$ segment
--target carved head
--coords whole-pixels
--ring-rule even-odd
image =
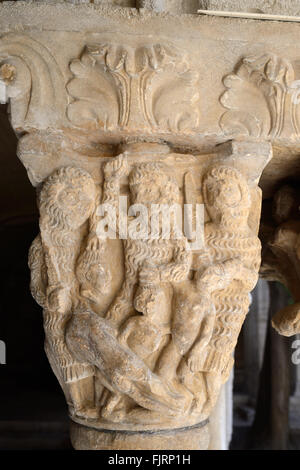
[[[170,204],[178,203],[180,196],[178,184],[171,176],[166,173],[167,166],[162,163],[154,162],[139,164],[133,169],[129,176],[129,184],[132,202],[146,205],[155,204]]]
[[[226,166],[218,166],[211,169],[205,176],[203,182],[203,194],[204,200],[207,210],[213,221],[213,222],[218,223],[225,220],[229,223],[241,222],[244,218],[246,222],[251,203],[250,195],[248,185],[246,180],[238,170],[234,168]]]
[[[169,296],[165,289],[157,285],[143,284],[139,284],[134,300],[134,306],[137,311],[142,313],[149,318],[149,320],[158,325],[162,325],[168,323],[170,320],[170,311],[171,307],[170,300]]]
[[[76,271],[77,277],[81,287],[81,295],[93,301],[98,301],[100,296],[107,294],[110,290],[112,277],[111,272],[106,262],[103,261],[104,256],[103,249],[101,250],[85,250],[79,259]]]
[[[96,189],[94,181],[88,172],[79,168],[73,167],[63,167],[54,172],[51,176],[47,178],[41,190],[39,199],[40,205],[40,213],[42,218],[46,218],[52,228],[65,228],[71,230],[79,228],[90,216],[93,209],[96,195]]]

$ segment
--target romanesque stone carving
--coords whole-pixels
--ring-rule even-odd
[[[297,96],[298,90],[298,81],[295,81],[295,74],[293,66],[289,61],[272,54],[264,54],[266,55],[244,58],[238,66],[234,74],[225,77],[224,81],[227,91],[222,95],[221,100],[222,105],[229,110],[221,117],[220,126],[227,132],[247,135],[255,138],[268,137],[275,139],[281,136],[288,121],[290,126],[297,135],[299,135],[298,108],[299,101]]]
[[[152,127],[167,131],[184,131],[194,129],[198,124],[198,117],[197,101],[198,97],[197,86],[198,73],[190,71],[186,59],[176,48],[159,44],[141,46],[137,48],[116,44],[86,45],[80,58],[72,61],[69,67],[75,77],[68,84],[68,92],[74,100],[68,107],[68,117],[75,125],[91,128],[102,128],[106,130],[133,127]]]
[[[208,419],[233,365],[233,352],[249,303],[249,293],[257,280],[260,258],[259,229],[261,198],[258,181],[272,154],[270,143],[296,145],[299,134],[297,25],[288,25],[285,44],[292,44],[284,60],[282,46],[276,43],[277,31],[270,23],[241,22],[238,30],[231,20],[174,14],[184,2],[111,1],[103,5],[96,2],[83,4],[4,2],[0,4],[0,101],[10,105],[11,122],[19,138],[18,154],[37,190],[40,213],[40,233],[30,248],[31,291],[43,309],[46,353],[67,399],[72,425],[72,439],[75,448],[208,448]],[[193,230],[180,232],[176,225],[165,231],[166,216],[158,217],[153,229],[152,205],[174,206],[173,223],[184,217],[184,204],[203,204],[203,212],[191,211]],[[158,10],[163,3],[170,13],[153,13],[148,8],[152,2]],[[196,225],[200,212],[204,221],[204,229]],[[235,72],[225,79],[226,93],[222,81],[230,69]],[[195,233],[201,244],[193,243]],[[105,236],[108,223],[111,237]],[[146,8],[131,9],[132,4]],[[246,59],[234,69],[241,57]]]
[[[64,90],[64,77],[55,59],[46,47],[31,38],[27,35],[14,33],[10,33],[0,37],[0,80],[2,79],[6,85],[6,95],[4,101],[10,100],[12,120],[12,124],[15,129],[26,127],[27,123],[31,124],[31,120],[35,120],[36,107],[40,106],[39,117],[40,128],[45,128],[50,125],[55,125],[58,121],[60,117],[60,112],[66,105],[66,96]]]
[[[160,12],[168,12],[180,14],[185,13],[197,13],[197,9],[199,8],[199,0],[136,0],[136,7],[140,8],[144,8],[155,11]]]
[[[31,289],[36,300],[43,306],[47,356],[67,398],[72,419],[79,424],[100,429],[136,430],[171,429],[197,425],[207,419],[216,401],[220,387],[227,379],[233,364],[233,351],[249,305],[249,292],[256,284],[260,262],[260,244],[250,218],[256,191],[255,174],[244,176],[238,167],[237,158],[217,156],[214,163],[199,169],[200,175],[200,190],[194,189],[194,197],[203,199],[207,216],[204,232],[204,247],[191,250],[185,235],[179,237],[176,225],[172,225],[168,238],[164,236],[162,220],[153,232],[149,232],[152,205],[182,206],[188,191],[181,189],[190,179],[184,170],[178,175],[164,154],[146,162],[141,161],[142,155],[129,150],[102,163],[103,181],[98,187],[87,171],[74,167],[61,167],[45,180],[39,193],[40,219],[41,232],[31,247],[29,262],[32,273]],[[102,220],[115,221],[110,212],[104,216],[97,208],[98,203],[117,210],[118,220],[126,215],[120,212],[119,199],[126,194],[131,207],[144,206],[147,215],[144,229],[140,228],[141,218],[129,210],[131,227],[126,238],[117,240],[124,254],[124,272],[121,285],[113,287],[113,270],[116,265],[122,270],[122,259],[108,244],[112,241],[97,229]]]
[[[94,207],[96,190],[93,180],[85,171],[76,168],[66,167],[58,170],[45,182],[39,196],[40,220],[40,226],[41,232],[32,245],[29,256],[29,264],[32,270],[31,288],[34,297],[44,309],[44,326],[46,334],[45,349],[51,365],[66,394],[67,398],[78,414],[82,413],[83,405],[74,388],[73,383],[82,379],[93,376],[93,367],[89,364],[80,363],[73,358],[68,349],[65,340],[65,329],[76,304],[78,296],[78,284],[75,274],[76,263],[80,250],[80,246],[83,235],[83,225],[89,218]]]

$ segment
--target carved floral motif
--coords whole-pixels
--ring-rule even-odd
[[[235,72],[225,77],[224,84],[227,89],[220,98],[221,104],[228,110],[221,116],[220,125],[225,132],[236,135],[250,136],[255,138],[266,137],[274,139],[282,136],[286,129],[291,135],[291,131],[299,137],[299,101],[297,97],[298,87],[293,64],[286,59],[277,56],[273,54],[264,54],[264,55],[244,58],[237,67]]]
[[[173,47],[166,46],[159,44],[141,46],[136,48],[122,45],[104,44],[102,45],[87,45],[80,58],[72,61],[70,65],[70,69],[74,76],[67,86],[68,92],[74,100],[68,107],[68,116],[71,122],[79,126],[91,128],[102,128],[107,130],[115,128],[139,128],[143,127],[158,128],[162,131],[187,131],[197,127],[199,116],[197,105],[198,97],[197,85],[198,74],[190,70],[185,56]]]

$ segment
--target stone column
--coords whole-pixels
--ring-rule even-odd
[[[222,387],[216,404],[210,415],[210,426],[209,424],[210,438],[209,449],[214,450],[216,449],[221,450],[228,450],[231,442],[233,427],[233,385],[234,375],[233,368],[228,380]]]
[[[66,396],[71,420],[71,437],[75,449],[207,449],[215,436],[215,446],[224,446],[216,435],[210,436],[209,419],[221,391],[231,374],[234,348],[249,307],[249,294],[257,282],[261,248],[258,236],[262,193],[258,185],[263,170],[272,157],[272,140],[287,131],[276,115],[282,108],[268,106],[267,101],[286,71],[278,57],[272,59],[276,66],[262,90],[255,76],[269,73],[269,57],[239,60],[243,52],[237,48],[224,58],[224,39],[215,38],[216,47],[211,47],[211,23],[192,15],[170,15],[97,5],[41,4],[26,6],[22,2],[18,5],[0,5],[0,66],[1,100],[10,104],[11,123],[19,138],[18,153],[37,192],[40,215],[40,232],[30,248],[31,292],[42,308],[46,336],[45,349],[51,366]],[[289,99],[288,91],[282,85],[281,92],[280,107]],[[26,32],[12,25],[12,17],[26,25]],[[265,92],[268,87],[265,100],[251,98]],[[200,39],[191,41],[191,29]],[[226,45],[233,43],[229,30]],[[259,106],[259,120],[254,114]],[[228,69],[236,72],[227,77]]]
[[[181,13],[197,13],[199,6],[199,0],[137,0],[137,7],[141,8],[145,8],[151,10],[159,12],[168,12],[180,14]]]

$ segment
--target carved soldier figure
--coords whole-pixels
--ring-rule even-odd
[[[65,334],[66,326],[78,301],[78,284],[75,273],[77,259],[80,253],[81,243],[86,233],[85,225],[94,210],[96,191],[94,181],[86,171],[73,167],[63,167],[51,175],[44,183],[39,196],[40,220],[40,234],[33,243],[30,251],[29,262],[31,269],[31,286],[32,294],[44,309],[45,349],[50,363],[65,393],[70,405],[74,410],[76,414],[94,417],[96,413],[91,406],[93,391],[92,379],[94,374],[94,368],[90,364],[78,362],[70,352],[65,341]]]
[[[233,361],[231,354],[234,348],[249,305],[249,291],[253,289],[258,277],[260,246],[259,241],[249,228],[248,219],[251,202],[247,183],[241,174],[234,168],[220,165],[215,167],[206,174],[203,181],[203,194],[205,205],[211,220],[205,227],[206,248],[199,254],[200,264],[193,281],[177,290],[175,297],[170,341],[158,362],[157,373],[175,380],[177,375],[181,382],[196,396],[190,411],[206,415],[213,405],[217,397],[217,383],[227,380]]]

